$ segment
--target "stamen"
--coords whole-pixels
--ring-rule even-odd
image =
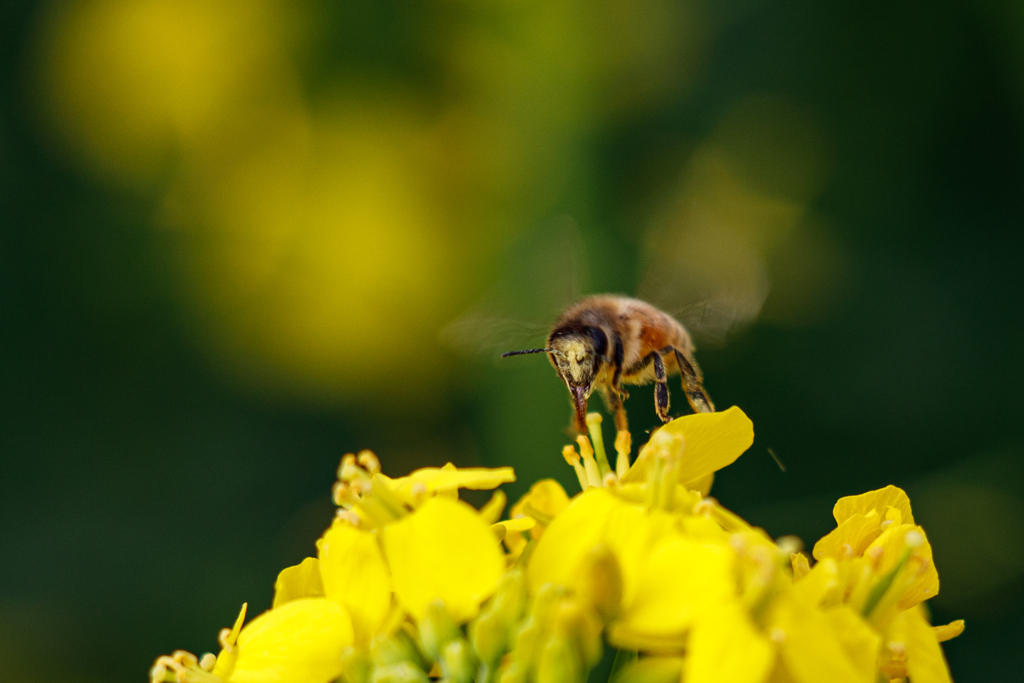
[[[612,471],[607,457],[603,441],[603,434],[601,427],[603,419],[599,413],[593,412],[586,415],[586,421],[588,429],[593,445],[597,464],[602,478],[608,473]]]
[[[357,463],[367,470],[371,475],[381,473],[381,467],[379,459],[371,450],[363,450],[357,455]]]
[[[776,541],[776,543],[782,553],[783,553],[788,557],[803,550],[803,544],[802,539],[794,535],[788,535],[780,537]]]
[[[153,666],[150,671],[150,677],[151,683],[162,683],[165,679],[167,672],[167,667],[163,664],[159,662]]]
[[[358,471],[356,456],[351,453],[344,455],[339,466],[337,476],[340,481],[347,481],[355,476]]]
[[[616,472],[620,480],[625,476],[630,467],[631,436],[630,432],[626,430],[622,430],[617,433],[615,443],[615,449],[617,453]]]
[[[218,658],[212,653],[208,652],[203,654],[199,661],[199,667],[206,672],[212,671]]]
[[[574,468],[582,490],[585,491],[589,485],[587,475],[578,455],[572,445],[566,445],[562,451],[563,458]]]
[[[507,498],[504,492],[498,489],[493,494],[489,501],[480,509],[480,514],[488,523],[493,524],[497,522],[501,517],[507,502]]]
[[[588,486],[599,487],[601,484],[601,476],[599,468],[594,458],[594,451],[588,438],[582,435],[577,437],[577,442],[580,448],[581,457],[583,461],[585,471],[587,476]]]
[[[362,526],[362,520],[358,513],[353,510],[339,509],[335,512],[336,518],[344,521],[358,528]]]

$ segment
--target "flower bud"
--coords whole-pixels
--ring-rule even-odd
[[[476,659],[467,641],[463,638],[458,638],[448,642],[443,648],[441,653],[440,662],[443,678],[450,683],[472,683],[476,669]]]
[[[555,634],[547,642],[541,651],[535,677],[536,683],[582,683],[586,680],[579,652],[570,638],[561,634]]]
[[[382,635],[375,637],[370,644],[370,652],[375,666],[381,667],[404,662],[411,663],[421,668],[425,668],[426,664],[416,644],[410,635],[403,630],[399,630],[392,636]]]
[[[495,610],[485,610],[471,625],[469,630],[472,644],[481,661],[485,663],[495,663],[508,648],[510,627]]]
[[[450,641],[463,636],[461,631],[448,613],[442,601],[436,600],[427,606],[423,617],[418,623],[421,645],[425,654],[434,661],[439,661],[444,647]]]
[[[612,683],[679,683],[682,673],[683,659],[676,657],[645,657],[623,668],[615,677]]]
[[[375,668],[370,681],[372,683],[430,683],[426,673],[421,669],[408,662],[403,662]]]
[[[365,651],[349,646],[344,649],[341,654],[342,674],[342,679],[347,683],[369,683],[371,675],[372,663],[367,655]]]

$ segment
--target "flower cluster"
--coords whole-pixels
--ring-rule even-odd
[[[629,433],[617,434],[613,468],[604,449],[599,414],[588,415],[590,434],[562,452],[580,480],[582,491],[571,499],[553,479],[537,482],[500,522],[507,500],[497,486],[514,480],[512,469],[425,468],[397,480],[384,476],[373,453],[345,456],[334,491],[338,516],[317,543],[317,555],[280,572],[271,609],[244,625],[245,605],[232,628],[221,630],[219,654],[198,657],[182,651],[158,659],[151,672],[152,683],[425,683],[435,677],[449,683],[583,683],[608,646],[618,649],[612,673],[618,683],[734,682],[739,683],[872,683],[908,677],[914,683],[950,681],[940,642],[960,634],[964,622],[930,627],[922,602],[938,593],[938,578],[924,531],[914,523],[908,497],[895,486],[839,500],[834,511],[838,527],[813,546],[814,566],[793,538],[774,540],[707,496],[715,472],[736,460],[753,443],[753,425],[738,407],[726,411],[680,417],[656,431],[631,464]],[[459,500],[458,489],[496,490],[479,511]]]

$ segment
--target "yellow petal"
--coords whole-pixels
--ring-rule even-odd
[[[881,640],[880,636],[851,608],[843,606],[824,612],[832,627],[832,631],[838,639],[854,669],[862,674],[866,680],[871,680],[875,668]]]
[[[768,677],[775,660],[775,652],[769,641],[756,630],[744,608],[738,604],[732,603],[700,619],[693,628],[688,645],[688,654],[684,666],[684,680],[688,683],[760,683]]]
[[[793,594],[782,594],[774,600],[768,620],[768,632],[773,640],[779,643],[780,654],[791,677],[798,683],[818,683],[825,681],[832,683],[871,683],[874,679],[874,668],[865,672],[860,662],[851,660],[843,646],[836,627],[824,612],[806,603]]]
[[[589,551],[603,542],[605,527],[613,513],[623,514],[621,507],[634,507],[621,502],[604,489],[591,489],[577,497],[549,526],[532,553],[527,570],[527,577],[531,591],[535,593],[544,583],[553,583],[564,586],[572,585],[575,570]]]
[[[310,597],[324,597],[324,588],[321,578],[318,558],[307,558],[298,565],[286,568],[279,573],[275,586],[273,608],[277,608],[286,603],[298,599]]]
[[[543,584],[551,582],[568,587],[576,586],[580,564],[591,550],[601,544],[607,545],[615,554],[622,571],[624,604],[628,604],[639,583],[638,574],[650,555],[652,547],[677,528],[679,523],[677,516],[661,511],[647,511],[644,507],[626,502],[604,489],[591,489],[575,498],[568,508],[551,523],[533,551],[527,571],[527,579],[532,592],[536,592]]]
[[[962,620],[956,620],[945,625],[936,626],[932,627],[935,632],[937,640],[941,643],[956,637],[963,633],[966,623]]]
[[[677,418],[660,428],[670,435],[683,437],[684,447],[678,481],[693,483],[732,463],[752,445],[754,436],[752,421],[736,406],[724,411],[712,413],[697,413]],[[646,480],[652,450],[646,445],[638,456],[637,460],[623,479],[624,483],[638,483]]]
[[[544,479],[533,484],[528,492],[512,506],[509,517],[514,518],[520,515],[533,516],[541,518],[535,526],[530,529],[530,537],[535,540],[541,537],[548,523],[569,506],[569,498],[559,483],[552,479]],[[517,557],[523,550],[527,542],[523,535],[516,530],[510,529],[504,540],[512,555]]]
[[[353,644],[352,624],[347,612],[335,601],[323,598],[306,598],[290,602],[262,614],[242,629],[238,639],[239,655],[229,683],[326,683],[341,675],[341,653],[344,648]]]
[[[827,558],[817,563],[799,579],[795,580],[793,586],[794,593],[801,597],[807,604],[819,606],[826,602],[837,602],[841,597],[841,586],[837,564],[833,559]],[[836,598],[836,600],[829,600],[829,598]]]
[[[673,535],[658,544],[640,569],[632,597],[625,605],[621,625],[635,633],[663,636],[683,633],[696,618],[721,609],[735,598],[736,591],[735,572],[735,552],[725,543],[697,542],[679,535]]]
[[[924,617],[919,607],[906,611],[906,666],[910,679],[915,683],[951,683],[951,678],[945,658],[935,632]]]
[[[428,493],[435,493],[439,491],[450,491],[458,489],[488,490],[496,488],[502,484],[516,481],[514,471],[512,467],[492,468],[456,468],[449,463],[447,467],[439,468],[429,467],[416,470],[404,477],[388,480],[392,490],[403,497],[411,497],[413,487],[423,486]]]
[[[699,492],[702,496],[707,496],[710,492],[715,476],[714,471],[697,480],[688,482],[684,485],[687,490]]]
[[[402,605],[419,620],[427,607],[433,600],[442,600],[451,616],[461,623],[474,618],[481,603],[493,593],[505,568],[505,561],[493,533],[487,524],[472,507],[460,501],[446,498],[431,498],[412,514],[383,528],[383,547],[392,573],[395,593]]]
[[[812,553],[813,557],[819,561],[825,558],[839,560],[862,555],[868,545],[878,537],[881,532],[882,516],[875,509],[865,513],[855,513],[841,522],[838,527],[817,542],[814,547]]]
[[[939,591],[939,577],[932,558],[932,549],[921,527],[908,524],[890,527],[868,546],[864,553],[880,552],[881,556],[876,571],[879,575],[883,575],[894,568],[907,549],[905,538],[908,533],[915,531],[921,535],[923,543],[914,549],[911,562],[916,569],[912,582],[898,602],[899,609],[907,609],[937,595]]]
[[[903,490],[891,485],[884,488],[858,495],[845,497],[838,500],[833,511],[837,524],[841,524],[855,514],[867,514],[874,509],[881,517],[885,517],[886,507],[891,506],[895,508],[901,513],[902,523],[914,524],[909,498]]]
[[[378,633],[391,607],[392,584],[390,574],[375,533],[359,529],[344,521],[337,520],[318,542],[320,571],[325,595],[345,606],[351,616],[359,643],[366,644],[370,638]]]

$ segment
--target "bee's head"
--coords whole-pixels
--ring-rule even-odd
[[[607,362],[608,340],[607,335],[601,328],[588,326],[563,326],[555,329],[548,338],[549,357],[556,370],[571,392],[574,402],[577,429],[585,433],[585,419],[587,400],[592,392],[594,383],[602,368],[602,363]]]

